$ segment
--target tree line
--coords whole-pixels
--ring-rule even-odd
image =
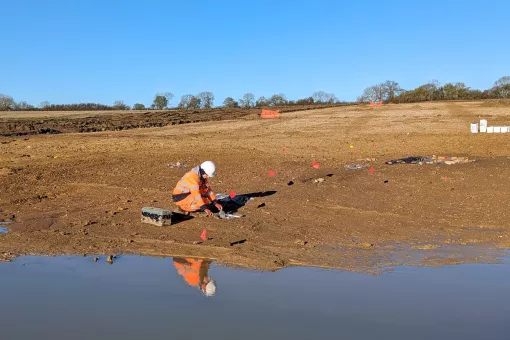
[[[438,80],[433,80],[412,90],[403,90],[396,81],[388,81],[365,88],[362,95],[356,100],[361,103],[374,102],[381,101],[387,103],[407,103],[427,101],[450,100],[474,100],[497,99],[506,99],[510,98],[510,76],[505,76],[498,79],[490,89],[482,90],[469,88],[464,82],[448,83],[441,85]]]
[[[498,79],[490,89],[482,90],[470,88],[464,82],[448,83],[441,85],[438,80],[433,80],[412,90],[406,90],[401,87],[398,82],[389,80],[385,82],[365,88],[361,96],[356,99],[358,103],[376,102],[381,101],[387,103],[408,103],[426,101],[451,100],[473,100],[496,99],[510,99],[510,76],[505,76]],[[0,111],[83,111],[106,110],[158,110],[169,109],[192,110],[213,108],[215,98],[213,92],[202,92],[196,95],[190,94],[182,95],[177,105],[173,107],[172,102],[174,95],[170,92],[156,94],[151,105],[147,107],[139,102],[130,107],[121,100],[114,101],[113,105],[94,103],[62,104],[52,104],[46,101],[41,103],[36,107],[24,101],[15,101],[11,96],[0,94]],[[227,97],[219,107],[234,108],[244,108],[299,105],[331,105],[341,103],[334,94],[321,91],[316,91],[309,97],[296,100],[288,100],[284,93],[275,94],[269,97],[261,96],[257,100],[253,93],[246,93],[236,100],[232,97]]]
[[[171,106],[174,95],[170,92],[164,93],[159,93],[154,96],[152,104],[148,107],[140,103],[136,103],[131,107],[120,100],[115,101],[113,105],[107,105],[96,103],[60,104],[52,104],[46,101],[39,104],[39,106],[34,106],[24,101],[15,101],[11,96],[0,94],[0,111],[83,111],[106,110],[154,110],[175,109],[186,110],[209,109],[215,107],[214,102],[215,98],[213,92],[202,92],[196,95],[186,94],[181,97],[176,107]],[[277,106],[338,104],[340,102],[334,94],[321,91],[316,91],[309,97],[297,100],[288,100],[284,93],[275,94],[270,97],[266,97],[262,96],[256,99],[254,93],[247,93],[237,100],[232,97],[226,97],[220,107],[233,108],[245,108]]]

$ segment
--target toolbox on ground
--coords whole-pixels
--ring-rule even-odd
[[[141,220],[142,222],[151,224],[159,226],[167,226],[171,225],[172,215],[171,211],[159,208],[151,207],[143,207],[142,209]]]

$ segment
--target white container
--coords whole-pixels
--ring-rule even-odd
[[[494,129],[494,133],[501,133],[501,127],[499,126],[495,126]]]
[[[487,129],[487,133],[494,133],[494,127],[490,126],[488,126]]]
[[[481,119],[479,125],[479,129],[481,133],[486,133],[487,131],[487,120]]]
[[[471,133],[478,133],[478,123],[471,123],[470,130],[471,128]]]
[[[509,127],[504,126],[506,127],[501,127],[501,133],[508,133],[509,131]]]

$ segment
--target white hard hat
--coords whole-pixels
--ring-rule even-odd
[[[211,161],[204,161],[200,166],[200,167],[208,176],[212,178],[215,177],[216,172],[216,168],[215,164]]]
[[[216,291],[216,285],[214,280],[212,280],[206,285],[204,294],[209,297],[211,297],[215,295]]]

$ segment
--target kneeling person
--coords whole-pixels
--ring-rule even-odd
[[[215,177],[216,167],[214,163],[210,161],[206,161],[194,168],[183,176],[176,186],[173,191],[173,200],[180,210],[190,213],[194,212],[203,211],[210,217],[214,208],[222,211],[222,206],[217,202],[215,194],[212,191],[208,179]]]

